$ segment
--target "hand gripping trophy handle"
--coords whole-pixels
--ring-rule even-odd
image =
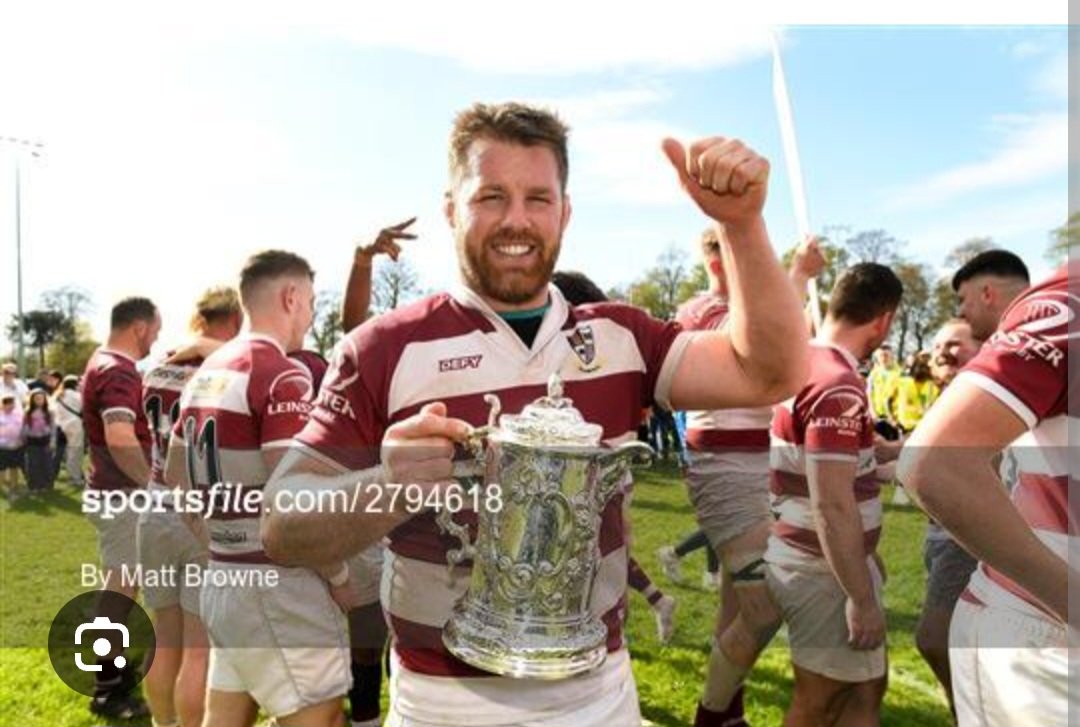
[[[485,445],[488,434],[497,426],[497,420],[501,410],[501,402],[495,394],[486,394],[483,399],[489,406],[488,425],[472,429],[465,444],[473,459],[454,464],[454,475],[467,489],[471,486],[482,485],[485,472]],[[438,511],[435,519],[440,531],[460,541],[461,547],[448,550],[447,557],[448,568],[452,574],[454,567],[475,557],[475,545],[471,541],[468,526],[454,522],[452,510],[443,508]]]

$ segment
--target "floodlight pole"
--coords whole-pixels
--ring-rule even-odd
[[[16,364],[19,368],[19,375],[26,374],[22,370],[24,357],[23,300],[21,227],[21,156],[16,154],[15,169],[15,230],[16,252],[17,295],[16,360]]]
[[[21,219],[22,207],[21,196],[22,174],[22,152],[27,151],[34,157],[38,157],[43,147],[41,143],[13,137],[0,137],[0,143],[5,143],[15,147],[15,208],[14,212],[15,228],[17,293],[16,334],[16,362],[21,374],[24,361],[24,330],[22,251],[22,226]]]

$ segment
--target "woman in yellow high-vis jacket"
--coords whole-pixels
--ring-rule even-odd
[[[905,433],[912,432],[930,406],[940,394],[940,390],[931,377],[930,368],[930,353],[921,352],[916,355],[907,375],[900,378],[897,384],[893,407],[896,422]]]

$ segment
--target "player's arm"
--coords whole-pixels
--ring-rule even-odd
[[[674,409],[707,409],[768,405],[792,396],[804,383],[808,369],[808,334],[798,297],[770,244],[762,211],[766,194],[769,170],[768,162],[737,140],[714,137],[697,141],[685,149],[672,138],[664,141],[664,150],[675,169],[685,193],[716,223],[732,311],[724,332],[700,332],[689,342],[673,378],[670,399]]]
[[[199,358],[207,358],[224,344],[224,342],[207,336],[199,336],[180,347],[165,359],[164,363],[169,364],[181,363]]]
[[[401,249],[397,241],[407,239],[415,239],[416,235],[406,231],[417,219],[413,217],[403,222],[380,230],[373,243],[357,246],[349,275],[342,306],[342,330],[347,333],[364,322],[367,317],[371,300],[373,265],[375,256],[382,252],[396,262]]]
[[[104,425],[105,441],[110,455],[117,466],[128,478],[140,486],[146,485],[150,477],[150,466],[135,432],[136,416],[134,412],[125,408],[113,408],[104,411],[102,416]]]
[[[808,457],[806,466],[811,508],[815,526],[827,562],[848,599],[849,642],[854,648],[873,649],[883,641],[885,630],[884,617],[877,599],[865,552],[862,520],[854,493],[856,461],[847,459],[827,459]]]
[[[374,543],[417,513],[403,496],[392,500],[382,486],[387,483],[415,486],[428,490],[452,479],[454,443],[464,441],[470,427],[462,420],[447,418],[443,403],[426,404],[419,414],[388,427],[382,443],[381,465],[359,472],[345,472],[302,448],[292,448],[282,460],[266,488],[267,508],[264,512],[261,532],[264,549],[272,559],[284,565],[322,566],[345,559]],[[295,498],[297,492],[316,490],[342,491],[344,497],[329,498],[349,504],[348,508],[317,512],[304,512],[276,506]]]
[[[675,409],[706,409],[759,406],[776,403],[792,395],[804,384],[807,368],[808,332],[799,301],[785,271],[771,249],[761,217],[742,229],[729,228],[720,246],[728,281],[731,313],[724,330],[697,333],[688,345],[673,379],[670,397]]]
[[[899,460],[898,476],[917,502],[975,557],[988,563],[1026,589],[1062,620],[1068,621],[1068,597],[1069,571],[1067,563],[1048,549],[1024,521],[1010,500],[994,466],[995,456],[1027,429],[1026,425],[1012,409],[978,386],[961,377],[948,386],[908,440]]]
[[[808,287],[810,280],[815,279],[821,274],[826,264],[825,258],[820,249],[820,238],[809,234],[797,247],[793,256],[788,272],[789,278],[801,302],[806,301],[809,292]]]

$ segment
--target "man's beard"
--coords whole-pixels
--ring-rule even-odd
[[[510,305],[519,305],[532,299],[550,282],[560,249],[559,241],[549,248],[538,236],[522,231],[503,231],[494,234],[485,239],[479,249],[472,248],[463,240],[459,240],[459,266],[466,282],[471,289],[491,299]],[[538,258],[532,266],[524,271],[507,272],[498,270],[492,263],[491,257],[498,254],[494,249],[494,245],[521,242],[534,246]]]

